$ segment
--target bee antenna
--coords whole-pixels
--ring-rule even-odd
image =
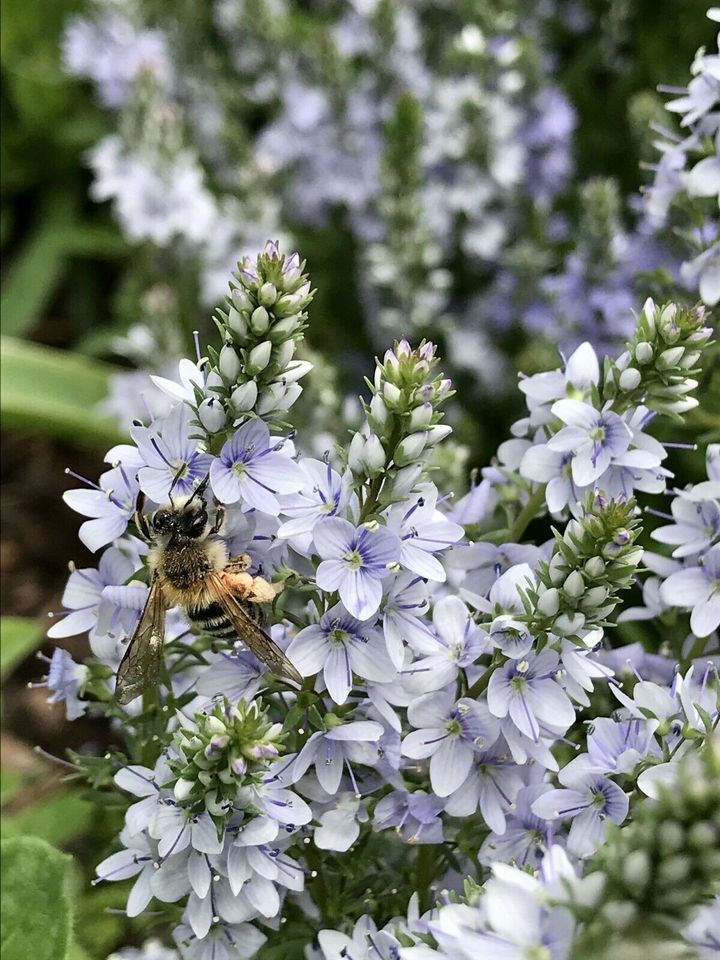
[[[200,482],[192,493],[191,500],[197,497],[202,497],[208,485],[210,478],[209,472]]]

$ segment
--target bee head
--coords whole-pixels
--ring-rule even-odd
[[[152,520],[152,526],[155,533],[159,535],[174,535],[194,539],[201,537],[205,530],[208,522],[208,516],[205,501],[201,498],[190,498],[184,502],[176,500],[170,507],[161,508],[154,513]]]

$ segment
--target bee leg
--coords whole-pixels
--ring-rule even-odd
[[[152,535],[149,526],[147,516],[142,512],[146,501],[146,495],[141,491],[139,491],[136,501],[134,520],[135,525],[142,538],[148,542],[152,541]]]
[[[225,508],[220,504],[216,502],[215,505],[215,516],[213,524],[209,532],[211,534],[217,534],[221,529],[225,520],[226,514]]]
[[[228,562],[224,568],[225,572],[232,573],[243,573],[247,571],[251,565],[252,561],[248,554],[242,554],[229,558]]]

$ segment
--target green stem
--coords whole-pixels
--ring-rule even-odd
[[[525,506],[517,517],[510,531],[509,538],[509,542],[518,542],[524,533],[526,528],[536,515],[543,504],[545,496],[546,485],[543,484],[533,493]]]
[[[418,848],[416,863],[416,886],[419,896],[420,910],[431,908],[430,897],[430,889],[435,878],[436,860],[436,851],[439,845],[433,844],[421,844]]]
[[[466,695],[468,698],[475,699],[486,690],[493,672],[493,668],[501,661],[496,660],[497,654],[491,663],[483,674],[475,682],[468,690]]]

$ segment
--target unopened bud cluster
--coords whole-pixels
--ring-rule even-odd
[[[419,478],[422,470],[420,465],[432,448],[451,433],[451,427],[441,423],[443,415],[438,406],[453,393],[451,381],[433,373],[437,363],[434,344],[424,341],[414,350],[405,339],[386,352],[382,361],[378,360],[373,383],[368,382],[373,394],[370,402],[364,404],[368,427],[366,432],[354,434],[349,451],[349,466],[355,476],[361,478],[374,478],[391,470],[400,487],[412,488]]]
[[[556,541],[550,562],[541,564],[538,574],[540,587],[528,593],[533,612],[529,629],[534,633],[551,632],[560,636],[568,636],[603,622],[619,602],[616,593],[629,587],[642,556],[642,548],[634,544],[640,530],[634,501],[607,500],[596,494],[589,494],[583,506],[583,516],[579,519],[571,519],[562,534],[555,532]]]
[[[638,935],[654,930],[661,942],[689,921],[692,908],[710,898],[715,891],[720,873],[720,741],[717,736],[710,737],[701,751],[691,750],[678,764],[677,782],[671,787],[663,788],[657,801],[640,803],[634,811],[632,822],[621,828],[610,826],[606,842],[594,859],[592,876],[602,880],[595,885],[599,892],[587,916],[588,926],[577,948],[587,949],[588,953],[576,952],[575,957],[596,956],[592,949],[609,937],[630,943],[638,943]]]
[[[183,724],[175,735],[174,741],[180,757],[167,761],[177,778],[173,787],[177,802],[191,804],[200,802],[207,809],[217,824],[223,822],[235,806],[239,791],[261,778],[267,767],[267,761],[278,756],[281,749],[281,724],[269,721],[260,701],[247,702],[241,699],[236,705],[224,699],[215,704],[211,711],[196,714],[194,724],[182,718]]]
[[[688,396],[698,385],[695,377],[699,371],[699,362],[703,350],[710,342],[712,331],[703,305],[685,308],[671,302],[658,308],[652,300],[648,299],[639,318],[633,338],[628,344],[628,349],[616,362],[606,361],[603,392],[606,400],[612,399],[614,408],[644,405],[655,412],[677,417],[698,406],[698,399]]]
[[[213,372],[219,376],[222,386],[217,389],[231,422],[249,415],[261,415],[266,422],[281,422],[286,411],[295,403],[303,390],[298,381],[313,368],[309,362],[293,359],[297,343],[303,339],[307,316],[306,309],[313,297],[309,278],[297,253],[287,256],[280,253],[275,243],[269,241],[263,252],[254,259],[246,258],[238,264],[227,303],[227,312],[219,309],[216,322],[225,343],[219,352],[210,351]]]

